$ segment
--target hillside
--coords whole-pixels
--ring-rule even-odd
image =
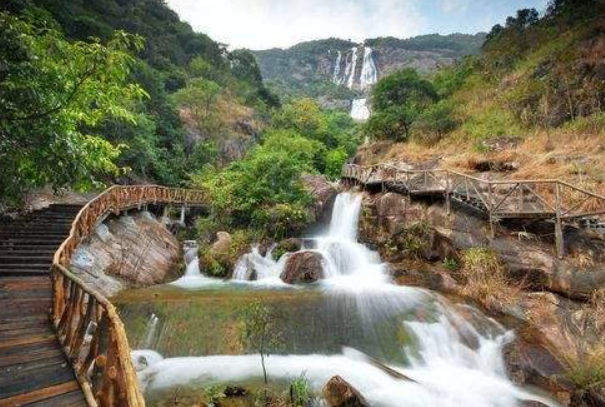
[[[437,98],[433,104],[416,116],[410,134],[398,132],[396,138],[408,141],[396,143],[390,148],[382,146],[383,153],[372,157],[376,160],[441,161],[440,165],[471,171],[494,168],[513,169],[511,177],[558,177],[579,183],[589,189],[605,192],[603,142],[605,135],[603,108],[605,101],[605,25],[602,17],[605,13],[605,4],[600,1],[581,2],[582,6],[572,1],[557,1],[552,4],[547,14],[540,18],[535,10],[521,10],[502,25],[495,26],[482,49],[481,55],[434,74],[431,79]],[[386,138],[376,133],[377,138]]]
[[[351,100],[362,96],[369,86],[381,77],[402,68],[410,67],[425,72],[431,72],[441,66],[447,66],[465,55],[477,54],[486,35],[481,34],[467,35],[457,34],[445,36],[437,35],[427,35],[407,39],[385,38],[369,39],[363,44],[357,44],[348,40],[330,39],[301,43],[287,49],[273,49],[261,51],[252,51],[256,58],[269,88],[285,99],[304,96],[321,99],[327,106],[349,108]]]
[[[87,103],[101,105],[94,101],[94,87],[101,83],[123,89],[120,97],[114,89],[104,102],[124,105],[102,109],[87,119],[81,114],[72,117],[66,109],[49,109],[64,115],[80,141],[71,140],[73,148],[62,147],[54,140],[70,133],[64,128],[58,129],[56,119],[47,123],[30,122],[26,130],[21,119],[0,123],[9,140],[18,132],[35,133],[43,145],[58,147],[53,153],[13,149],[10,145],[0,151],[8,184],[0,183],[2,197],[17,197],[27,190],[50,184],[59,187],[76,185],[88,188],[99,181],[152,182],[175,185],[188,179],[188,172],[207,164],[223,165],[242,157],[257,140],[266,120],[266,112],[279,104],[279,100],[266,89],[254,57],[246,51],[231,52],[203,33],[197,33],[161,0],[110,1],[71,1],[30,0],[5,2],[0,7],[3,21],[11,21],[3,26],[3,72],[19,72],[24,82],[4,87],[2,97],[13,102],[14,113],[0,115],[3,120],[31,109],[34,116],[55,98],[65,97],[66,108],[86,83],[91,87]],[[100,158],[86,165],[74,164],[86,162],[84,147],[90,144],[84,137],[94,137],[108,153],[106,168],[97,168],[92,175],[86,168],[106,162]],[[102,63],[90,57],[94,52],[108,57]],[[37,90],[39,97],[29,88],[34,85],[46,88]],[[0,81],[20,77],[2,75]],[[37,63],[28,65],[27,54]],[[37,83],[36,74],[44,78],[44,82]],[[33,48],[21,54],[15,50]],[[66,74],[61,76],[61,61]],[[74,95],[68,96],[75,83]],[[26,30],[30,37],[19,35]]]

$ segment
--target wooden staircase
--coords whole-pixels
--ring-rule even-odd
[[[24,217],[0,224],[0,407],[21,406],[87,406],[84,395],[52,327],[49,312],[52,305],[52,291],[50,271],[54,253],[68,236],[71,225],[81,207],[76,205],[52,205],[45,209],[35,211]]]

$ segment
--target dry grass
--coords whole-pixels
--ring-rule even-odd
[[[579,352],[579,354],[568,354],[565,358],[565,362],[567,366],[567,370],[564,377],[571,382],[578,391],[585,392],[595,389],[599,389],[605,386],[605,345],[601,344]]]
[[[519,292],[519,288],[514,285],[507,275],[505,269],[498,259],[494,251],[488,248],[472,248],[465,251],[462,256],[462,267],[459,272],[466,284],[463,289],[463,293],[477,300],[488,307],[495,301],[504,304],[511,303]]]

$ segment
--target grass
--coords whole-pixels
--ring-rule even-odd
[[[564,376],[568,380],[572,383],[575,388],[581,392],[585,392],[594,389],[598,389],[605,386],[605,346],[601,345],[600,347],[583,352],[579,355],[575,355],[567,358],[567,362],[568,368]]]
[[[463,293],[477,300],[488,307],[494,300],[508,303],[514,300],[516,291],[512,283],[509,279],[503,266],[498,259],[496,254],[492,249],[486,248],[472,248],[463,252],[462,257],[462,266],[459,272],[466,284],[463,288]]]

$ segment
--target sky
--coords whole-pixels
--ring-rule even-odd
[[[336,37],[360,42],[365,39],[386,36],[403,38],[432,33],[449,34],[454,32],[471,33],[490,30],[493,25],[504,22],[507,17],[522,8],[534,7],[542,12],[546,8],[547,0],[167,0],[168,5],[178,13],[182,19],[190,23],[195,31],[206,33],[212,38],[233,48],[247,48],[257,50],[278,47],[285,48],[304,41]]]

